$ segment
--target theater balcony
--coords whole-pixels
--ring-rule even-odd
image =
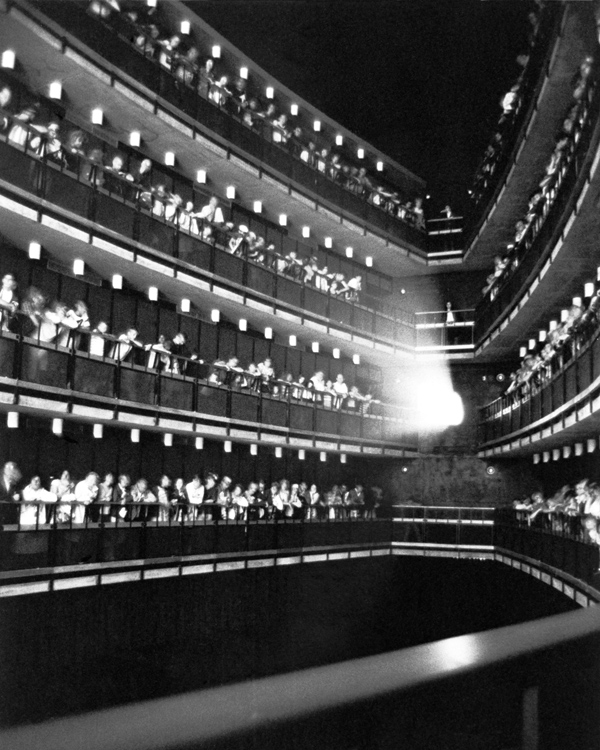
[[[416,227],[409,210],[402,219],[363,199],[296,157],[281,143],[273,142],[270,126],[267,135],[248,129],[238,117],[179,83],[170,70],[147,57],[132,45],[132,28],[112,25],[86,14],[87,3],[13,2],[4,18],[0,44],[13,46],[24,69],[35,70],[39,90],[57,80],[64,81],[65,99],[80,113],[101,106],[109,127],[118,122],[121,134],[141,130],[143,143],[162,160],[166,151],[174,152],[179,168],[193,180],[200,169],[208,173],[211,189],[235,185],[240,200],[250,207],[258,198],[274,218],[281,213],[289,214],[290,226],[309,226],[314,237],[335,235],[341,246],[355,246],[358,257],[370,254],[392,271],[426,267],[426,233]],[[423,182],[293,95],[256,66],[250,66],[258,90],[273,89],[277,108],[288,112],[292,102],[299,107],[299,121],[306,132],[313,132],[317,120],[320,134],[326,134],[333,142],[338,135],[358,166],[364,164],[411,200],[425,191]],[[222,64],[235,71],[248,66],[248,60],[180,3],[164,3],[159,10],[166,25],[173,24],[178,28],[183,18],[190,20],[204,58],[214,45],[219,46]],[[155,115],[149,128],[148,115]]]

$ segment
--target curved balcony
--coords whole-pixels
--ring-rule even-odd
[[[380,339],[393,346],[412,346],[414,341],[414,325],[412,315],[383,300],[365,295],[374,308],[327,293],[250,259],[247,254],[242,258],[227,251],[228,235],[216,229],[212,243],[202,240],[202,223],[195,228],[188,222],[187,227],[173,214],[167,220],[164,207],[158,211],[135,200],[131,182],[118,179],[113,181],[124,188],[113,192],[103,187],[93,177],[94,165],[77,159],[75,168],[68,168],[14,147],[3,137],[0,141],[0,157],[4,165],[0,181],[7,189],[16,188],[35,198],[37,205],[47,207],[55,206],[84,221],[86,225],[108,230],[108,236],[127,240],[138,258],[146,254],[150,264],[162,259],[170,267],[177,267],[186,272],[192,269],[198,272],[198,287],[209,289],[217,278],[236,293],[241,302],[252,296],[267,309],[273,309],[273,300],[279,301],[299,316],[299,320],[313,316],[318,320],[324,319],[367,337]],[[271,229],[270,239],[277,241],[281,254],[299,248],[277,229]],[[234,216],[239,222],[248,220],[248,213],[239,213]]]
[[[136,48],[131,40],[133,29],[128,26],[117,31],[86,14],[87,2],[83,5],[72,3],[67,7],[59,3],[38,3],[32,6],[24,2],[18,2],[19,11],[41,23],[54,22],[73,39],[78,41],[109,64],[112,70],[126,72],[128,80],[133,79],[141,88],[152,91],[164,101],[202,127],[220,142],[230,145],[240,152],[251,156],[256,163],[269,166],[288,181],[310,190],[314,195],[396,240],[404,241],[417,248],[423,249],[426,239],[426,234],[407,223],[408,219],[397,218],[345,189],[339,184],[294,156],[283,145],[274,142],[270,135],[270,128],[265,127],[265,133],[252,131],[241,120],[187,86],[182,86],[171,72],[157,62],[148,58]],[[39,18],[38,5],[45,16]],[[415,180],[412,188],[423,183]]]

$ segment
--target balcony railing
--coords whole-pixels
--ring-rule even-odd
[[[415,324],[417,340],[415,349],[420,352],[460,353],[474,351],[474,309],[468,308],[457,310],[447,310],[415,313]]]
[[[212,225],[210,241],[203,239],[204,227],[202,221],[183,223],[180,211],[161,203],[154,195],[148,203],[140,200],[141,191],[138,186],[81,156],[76,155],[66,163],[58,163],[46,156],[40,158],[25,144],[19,148],[2,136],[0,140],[0,157],[3,167],[0,179],[37,197],[151,249],[153,255],[159,254],[222,278],[226,281],[270,300],[274,299],[359,331],[375,338],[381,338],[396,344],[411,346],[414,341],[413,316],[395,305],[365,294],[356,295],[362,302],[350,301],[278,272],[275,256],[268,265],[251,260],[247,251],[241,257],[226,249],[230,235],[220,227]],[[282,242],[284,236],[273,233],[273,239]],[[370,309],[363,301],[374,304],[375,309]]]
[[[239,117],[199,94],[196,89],[178,80],[173,73],[155,60],[150,59],[131,41],[139,33],[125,17],[118,17],[115,29],[86,14],[85,5],[41,2],[39,6],[44,14],[72,34],[97,54],[195,121],[260,162],[282,174],[291,182],[305,187],[322,199],[337,206],[398,240],[404,240],[416,247],[423,247],[426,237],[423,232],[408,224],[408,211],[406,220],[394,216],[346,189],[329,177],[312,168],[291,153],[284,145],[274,142],[268,125],[264,126],[264,133],[248,128]]]

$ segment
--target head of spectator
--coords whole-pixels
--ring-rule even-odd
[[[217,480],[216,474],[210,473],[206,475],[205,481],[205,485],[206,489],[210,489],[214,487],[215,487]]]
[[[0,85],[0,109],[6,109],[10,102],[12,98],[12,91],[8,85],[2,84],[4,85]]]
[[[3,478],[5,485],[15,485],[21,480],[22,476],[17,464],[13,461],[9,461],[4,464],[3,471]]]
[[[13,274],[9,273],[3,276],[2,281],[2,292],[14,292],[17,288],[17,283],[15,278]]]

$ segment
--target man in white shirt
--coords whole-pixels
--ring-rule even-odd
[[[334,407],[339,409],[348,395],[348,387],[344,380],[344,376],[340,373],[338,374],[334,383],[333,384],[333,390],[335,394]]]
[[[85,478],[76,484],[74,492],[76,504],[71,515],[72,523],[77,524],[84,524],[86,512],[86,507],[92,503],[98,495],[100,478],[98,474],[94,472],[90,472]]]
[[[0,289],[0,330],[5,331],[9,331],[10,322],[19,306],[18,299],[16,294],[17,284],[15,277],[10,273],[4,275]]]
[[[204,519],[204,513],[201,507],[203,502],[205,489],[202,484],[199,476],[195,475],[191,482],[188,483],[185,488],[189,504],[188,518],[195,520],[200,518]]]

